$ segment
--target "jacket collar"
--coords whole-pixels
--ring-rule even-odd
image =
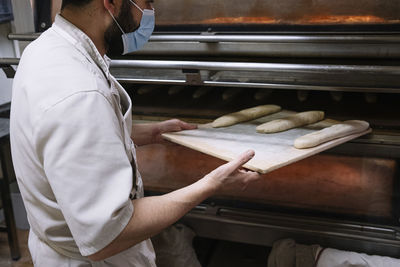
[[[51,29],[53,29],[62,36],[68,41],[77,49],[88,59],[96,64],[102,71],[107,79],[109,79],[110,75],[109,69],[111,60],[106,56],[102,57],[94,44],[90,38],[82,31],[73,24],[64,18],[59,14],[57,14],[54,22]]]

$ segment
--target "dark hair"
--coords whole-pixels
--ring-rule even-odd
[[[62,0],[62,5],[61,9],[62,9],[69,5],[76,6],[74,7],[84,6],[90,3],[91,2],[93,1],[91,0]]]

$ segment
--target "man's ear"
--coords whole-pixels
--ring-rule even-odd
[[[104,7],[107,11],[108,9],[114,16],[116,13],[117,8],[116,4],[116,1],[114,0],[103,0]]]

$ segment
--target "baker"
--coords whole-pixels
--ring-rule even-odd
[[[29,248],[35,266],[155,266],[155,255],[150,238],[175,222],[196,205],[228,184],[240,188],[259,178],[258,174],[240,168],[255,155],[252,150],[213,171],[192,185],[165,195],[154,197],[143,197],[143,185],[136,163],[135,144],[139,146],[156,142],[161,139],[161,133],[191,129],[196,127],[179,120],[171,120],[154,124],[132,125],[132,103],[127,93],[110,73],[108,54],[127,54],[140,49],[148,40],[154,28],[154,11],[151,0],[63,0],[62,10],[51,27],[25,49],[14,80],[11,113],[11,144],[15,171],[30,223]]]

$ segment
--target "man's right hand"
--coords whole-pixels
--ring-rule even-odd
[[[205,177],[214,189],[216,193],[217,192],[227,185],[232,186],[238,189],[245,190],[249,183],[259,179],[261,177],[257,172],[249,171],[242,169],[242,166],[254,157],[255,153],[252,149],[240,155],[240,156],[235,159],[221,166],[213,171],[207,175]]]
[[[188,186],[164,195],[152,197],[146,197],[133,200],[134,212],[128,224],[118,237],[103,249],[88,258],[93,261],[100,261],[115,255],[157,234],[164,229],[177,221],[183,216],[197,205],[227,185],[239,189],[245,189],[249,183],[260,178],[260,174],[250,171],[246,171],[240,168],[254,156],[254,151],[248,151],[237,158],[226,164],[221,166],[193,184]]]

